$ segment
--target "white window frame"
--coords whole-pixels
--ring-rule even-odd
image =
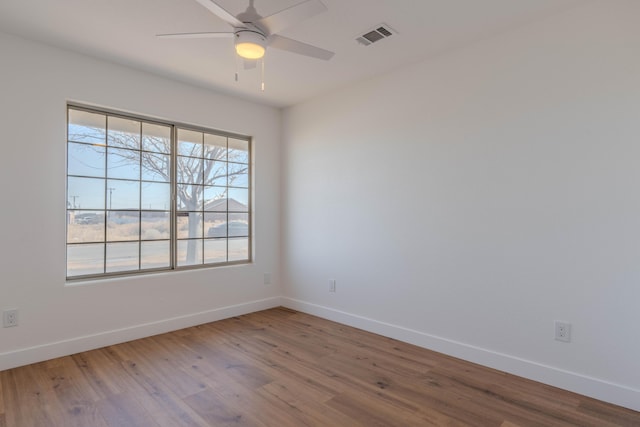
[[[252,189],[252,138],[247,136],[72,103],[67,104],[66,229],[66,279],[70,281],[251,263],[253,234]],[[145,135],[145,127],[168,131],[168,137],[161,140],[164,148],[156,151],[143,143],[154,138]],[[71,114],[83,115],[92,120],[104,118],[104,127],[72,127]],[[118,195],[135,195],[135,191],[117,190],[120,184],[132,189],[139,184],[138,207],[118,204]],[[142,206],[145,200],[145,187],[157,188],[165,207]],[[113,130],[118,122],[124,125],[140,125],[140,135]],[[145,171],[153,171],[151,158],[161,160],[166,169],[156,169],[162,172],[145,179]],[[127,173],[136,174],[136,156],[140,158],[138,179],[127,177]],[[137,142],[130,145],[120,135],[132,135]],[[137,238],[133,232],[115,234],[118,229],[137,230]],[[116,253],[124,260],[124,268],[118,264]],[[200,135],[203,144],[191,144]],[[104,166],[99,165],[99,156],[104,156]],[[87,193],[91,185],[100,190]],[[133,264],[137,246],[137,268]],[[160,259],[160,263],[145,262],[152,259]],[[124,167],[115,167],[118,158]],[[80,161],[85,152],[88,162]],[[87,129],[85,135],[74,131]],[[82,206],[83,200],[94,205]],[[185,196],[187,187],[192,198]],[[163,231],[148,230],[155,226]],[[152,189],[147,200],[153,200]],[[74,192],[86,194],[84,199]],[[99,260],[100,247],[103,255]],[[124,178],[116,175],[124,173]]]

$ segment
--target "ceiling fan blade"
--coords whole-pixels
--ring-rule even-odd
[[[323,49],[278,35],[273,35],[269,37],[269,47],[271,47],[311,57],[324,60],[329,60],[334,56],[334,52]]]
[[[234,32],[196,32],[192,33],[181,33],[163,34],[159,34],[155,37],[162,38],[182,39],[205,38],[230,38],[234,36]]]
[[[254,69],[258,66],[257,65],[258,60],[244,59],[244,68],[245,70]]]
[[[262,18],[256,22],[258,25],[267,30],[268,34],[275,34],[287,28],[296,24],[301,21],[323,12],[327,10],[326,6],[319,0],[308,0],[290,7],[267,17]],[[204,0],[196,0],[199,1],[206,1]]]
[[[235,28],[242,27],[246,26],[234,16],[232,15],[212,0],[195,0],[200,4],[206,8],[211,12]]]

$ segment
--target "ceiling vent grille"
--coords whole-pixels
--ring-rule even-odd
[[[391,27],[386,24],[379,24],[374,28],[356,37],[356,41],[361,45],[368,46],[385,38],[387,38],[395,34],[397,34]]]

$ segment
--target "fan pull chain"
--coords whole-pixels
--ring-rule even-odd
[[[239,59],[238,55],[235,55],[235,81],[238,82],[239,80]]]
[[[264,93],[265,89],[264,75],[265,67],[265,60],[264,55],[261,60],[261,89]]]

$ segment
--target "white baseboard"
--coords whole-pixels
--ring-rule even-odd
[[[617,384],[524,359],[432,335],[422,332],[387,323],[326,307],[290,298],[282,297],[282,306],[395,339],[505,372],[621,406],[640,411],[640,390]]]
[[[280,306],[282,302],[280,296],[266,299],[253,301],[236,305],[228,306],[191,314],[104,332],[36,346],[7,352],[0,353],[0,371],[12,368],[107,346],[164,333],[206,323]]]

